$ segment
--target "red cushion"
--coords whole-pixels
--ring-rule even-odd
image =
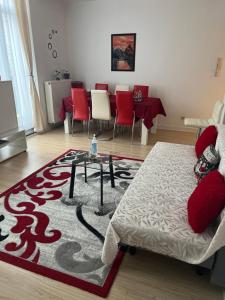
[[[198,233],[202,233],[208,226],[219,214],[223,208],[225,204],[225,186],[224,177],[217,171],[213,171],[203,178],[199,184],[193,192],[188,201],[188,207],[187,205],[188,213],[188,221],[194,232]]]
[[[199,158],[203,153],[206,148],[211,144],[215,146],[218,133],[216,127],[214,126],[208,126],[203,132],[198,139],[195,145],[195,150],[197,158]]]

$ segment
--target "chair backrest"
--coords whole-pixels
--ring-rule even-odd
[[[82,88],[72,88],[71,91],[72,96],[73,112],[73,119],[80,120],[89,120],[89,111],[87,94],[86,90]]]
[[[129,85],[116,85],[115,90],[115,95],[117,91],[129,91]]]
[[[133,95],[136,96],[137,96],[137,95],[140,90],[142,97],[146,98],[147,96],[148,98],[149,92],[149,86],[139,85],[134,85],[133,91]]]
[[[224,106],[224,103],[221,101],[217,101],[214,106],[212,115],[211,119],[213,120],[214,124],[219,124],[221,121],[221,117]]]
[[[93,119],[104,120],[111,120],[111,113],[110,102],[108,94],[106,90],[91,90],[92,108],[92,117]]]
[[[84,84],[83,86],[83,82],[79,81],[72,81],[71,84],[71,88],[83,88]]]
[[[108,91],[109,86],[107,85],[109,84],[101,83],[96,83],[95,86],[95,90],[104,90]]]
[[[116,104],[117,112],[116,123],[120,125],[131,125],[133,124],[134,110],[134,105],[133,101],[132,92],[128,91],[118,91],[116,94]]]

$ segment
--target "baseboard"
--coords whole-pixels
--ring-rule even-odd
[[[158,124],[157,128],[160,129],[165,130],[178,131],[187,132],[191,132],[196,133],[196,129],[194,128],[190,128],[183,126],[178,126],[168,125],[164,125]]]

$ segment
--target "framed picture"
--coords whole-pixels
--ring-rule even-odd
[[[134,33],[128,33],[124,34],[112,34],[111,37],[111,71],[134,71],[135,69],[135,58],[136,38],[136,34]]]

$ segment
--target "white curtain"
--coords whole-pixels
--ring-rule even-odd
[[[10,0],[0,0],[0,75],[2,80],[12,80],[18,120],[19,127],[21,127],[28,130],[34,127],[33,124],[32,101],[30,93],[29,84],[30,79],[28,66],[26,60],[23,49],[22,41],[20,36],[14,3]]]
[[[44,116],[36,86],[34,79],[33,72],[33,61],[32,46],[30,30],[29,25],[28,4],[28,0],[14,0],[14,4],[15,4],[18,22],[20,34],[22,39],[23,48],[25,55],[30,75],[30,90],[32,99],[33,111],[34,127],[36,132],[43,132],[47,127],[47,122]]]

